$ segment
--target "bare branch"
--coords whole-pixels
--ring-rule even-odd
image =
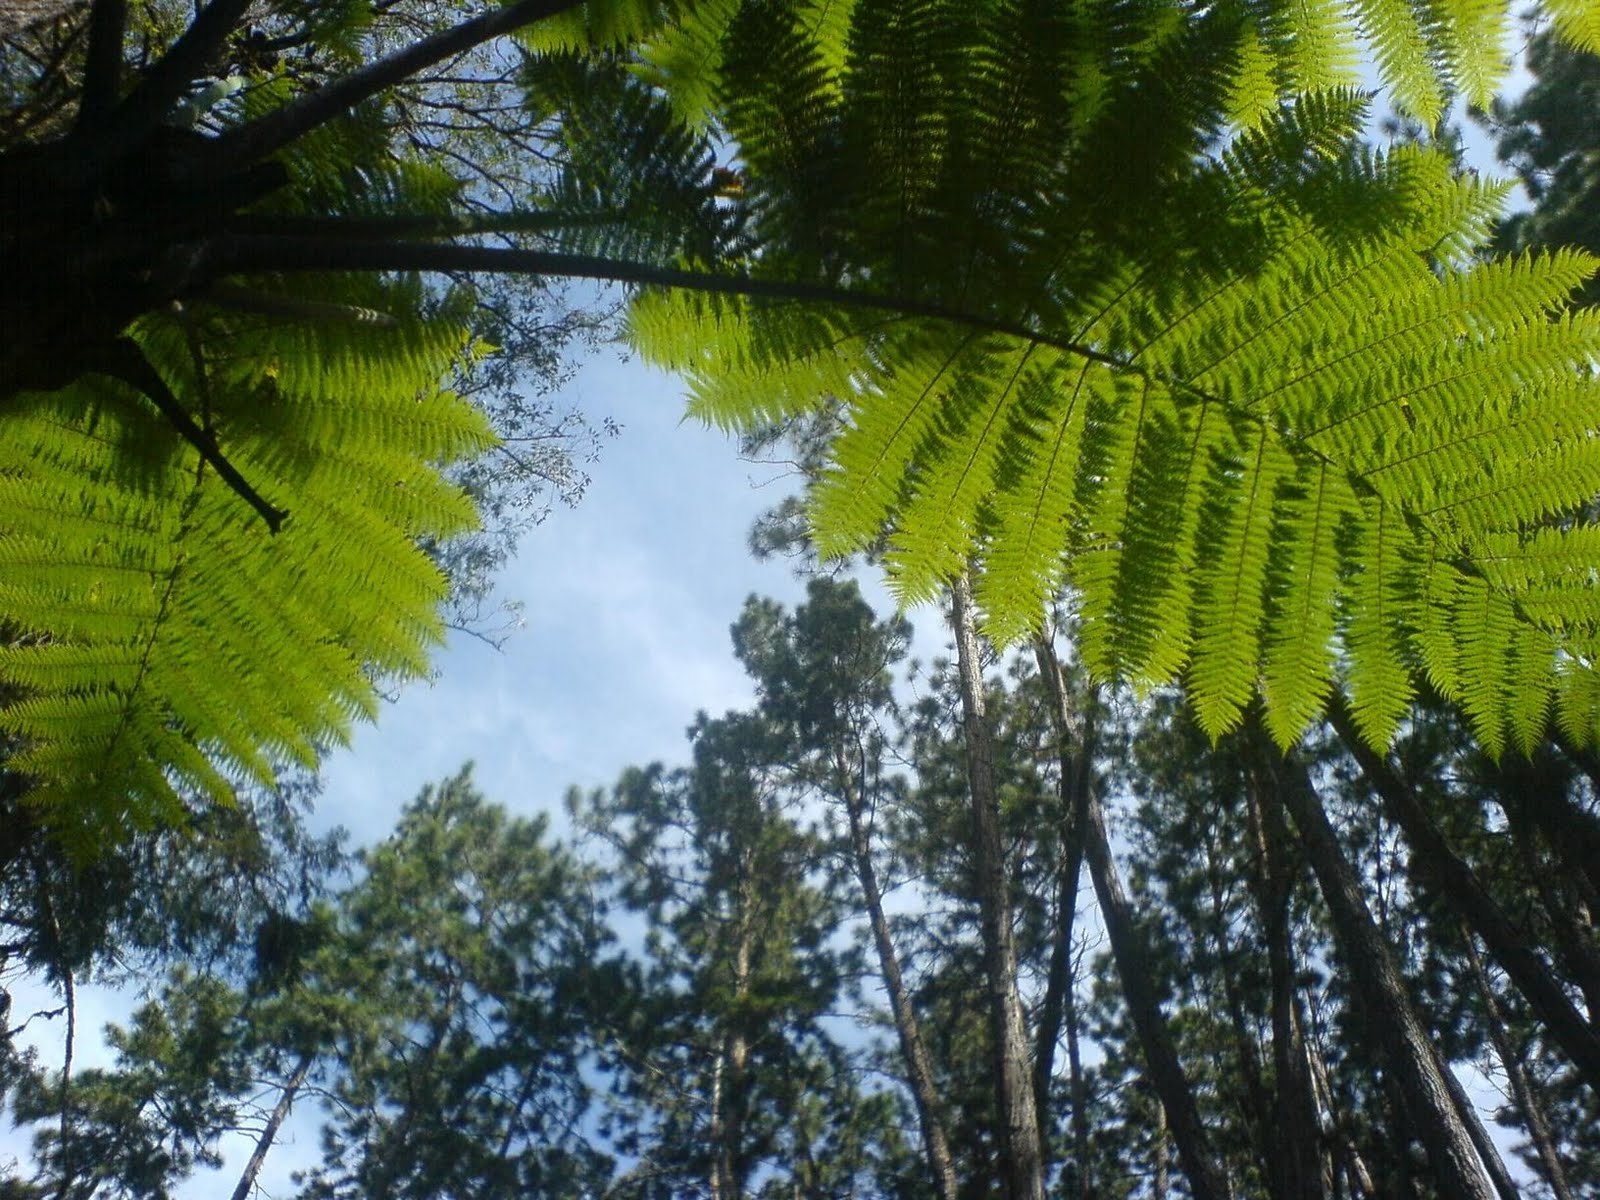
[[[240,127],[218,139],[216,153],[223,168],[263,158],[374,95],[405,80],[428,67],[509,32],[576,7],[582,0],[519,0],[418,41]]]

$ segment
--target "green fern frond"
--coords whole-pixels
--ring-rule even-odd
[[[1201,728],[1212,738],[1235,727],[1256,693],[1270,544],[1280,484],[1293,477],[1295,463],[1269,435],[1245,434],[1233,456],[1215,458],[1207,488],[1208,502],[1201,519],[1200,538],[1207,551],[1200,559],[1195,592],[1195,651],[1184,683]]]
[[[1273,73],[1274,59],[1267,51],[1254,27],[1247,26],[1241,30],[1237,60],[1233,72],[1226,107],[1226,115],[1231,123],[1246,132],[1256,129],[1278,106],[1280,97],[1278,85]]]
[[[1464,706],[1491,749],[1522,741],[1549,710],[1549,677],[1562,677],[1557,716],[1574,721],[1583,689],[1570,681],[1600,613],[1582,570],[1592,551],[1577,515],[1600,486],[1592,391],[1600,324],[1561,310],[1595,263],[1567,253],[1479,265],[1475,256],[1505,196],[1504,186],[1456,176],[1446,156],[1412,147],[1381,154],[1356,145],[1368,103],[1353,87],[1350,18],[1356,12],[1402,107],[1431,118],[1454,87],[1477,88],[1497,71],[1498,18],[1476,0],[1436,5],[1390,0],[1270,0],[1189,12],[1111,2],[1077,25],[1078,9],[929,0],[855,0],[849,56],[831,57],[792,13],[744,10],[727,28],[721,74],[746,95],[766,45],[794,68],[792,93],[769,86],[722,110],[725,132],[740,149],[750,277],[865,294],[861,309],[643,296],[629,329],[644,353],[688,376],[696,413],[728,427],[795,414],[825,392],[843,404],[844,420],[808,509],[823,554],[883,547],[901,598],[927,598],[971,561],[987,631],[1002,643],[1031,631],[1061,587],[1075,600],[1089,669],[1145,686],[1181,677],[1208,733],[1228,730],[1261,692],[1271,733],[1286,746],[1301,733],[1342,678],[1362,733],[1379,741],[1398,728],[1417,672]],[[970,315],[970,321],[882,316],[894,296],[914,311]]]
[[[1269,583],[1261,685],[1268,730],[1279,744],[1291,744],[1322,711],[1332,687],[1335,658],[1340,558],[1338,542],[1347,519],[1357,511],[1357,502],[1344,476],[1325,463],[1301,466],[1299,478],[1282,492],[1278,509],[1279,528],[1274,532],[1274,569]]]
[[[1415,689],[1408,650],[1411,632],[1405,623],[1415,589],[1404,551],[1414,542],[1395,514],[1380,506],[1370,519],[1355,520],[1354,542],[1345,557],[1354,576],[1345,583],[1346,619],[1340,638],[1347,651],[1345,670],[1351,713],[1359,731],[1373,745],[1388,745],[1408,710]]]
[[[1411,3],[1406,0],[1358,0],[1356,7],[1361,33],[1370,45],[1382,76],[1390,82],[1398,105],[1430,127],[1437,123],[1444,111],[1444,96],[1430,56],[1428,44]]]
[[[258,490],[292,512],[283,532],[274,537],[133,389],[93,375],[64,392],[22,396],[0,453],[0,570],[9,635],[0,649],[0,677],[18,697],[0,713],[0,725],[21,744],[6,766],[35,780],[28,795],[67,838],[90,842],[133,826],[182,821],[186,795],[226,802],[237,779],[270,780],[281,762],[314,762],[322,746],[345,736],[353,719],[375,713],[374,682],[419,675],[441,631],[436,611],[446,583],[417,547],[416,538],[447,536],[473,526],[473,507],[438,475],[441,465],[491,443],[482,416],[438,388],[465,342],[460,330],[404,321],[398,330],[260,323],[246,316],[196,313],[146,318],[137,340],[180,404],[211,430],[231,463]]]
[[[1600,10],[1589,0],[1543,0],[1543,6],[1553,20],[1555,31],[1560,38],[1576,48],[1600,55]]]

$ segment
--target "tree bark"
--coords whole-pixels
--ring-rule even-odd
[[[1589,1017],[1589,1024],[1600,1035],[1595,1023],[1600,1017],[1600,947],[1591,928],[1585,928],[1579,916],[1588,917],[1580,898],[1567,891],[1564,896],[1554,884],[1559,881],[1571,885],[1582,880],[1559,880],[1565,868],[1560,850],[1552,843],[1555,861],[1547,865],[1540,853],[1538,834],[1529,824],[1525,815],[1512,815],[1509,822],[1514,842],[1536,892],[1551,930],[1551,947],[1554,957],[1577,987]]]
[[[865,821],[861,791],[852,784],[842,761],[837,763],[851,840],[853,867],[862,892],[897,1035],[906,1066],[935,1195],[941,1200],[956,1200],[958,1184],[942,1119],[932,1064],[903,976],[885,912],[872,858],[870,833]]]
[[[1255,875],[1255,891],[1263,925],[1269,968],[1270,1004],[1278,1136],[1271,1164],[1275,1194],[1287,1200],[1320,1200],[1325,1195],[1316,1104],[1306,1052],[1295,1017],[1295,969],[1290,908],[1295,878],[1282,798],[1277,793],[1275,773],[1260,768],[1264,757],[1272,753],[1259,726],[1252,730],[1249,779],[1249,803],[1261,863]]]
[[[266,1158],[274,1143],[283,1123],[288,1117],[295,1099],[310,1070],[315,1057],[309,1053],[303,1055],[287,1080],[232,1193],[231,1200],[248,1200]]]
[[[1408,839],[1419,875],[1442,895],[1484,941],[1489,950],[1590,1087],[1600,1090],[1600,1034],[1579,1013],[1545,962],[1495,902],[1467,864],[1458,858],[1425,812],[1411,788],[1388,763],[1362,740],[1341,698],[1336,696],[1329,713],[1330,722],[1360,767],[1362,774]]]
[[[744,1079],[748,1065],[749,1041],[741,1025],[737,1022],[723,1032],[714,1069],[712,1126],[713,1174],[711,1185],[714,1200],[741,1200],[744,1194],[745,1172],[743,1162]],[[753,941],[752,910],[754,903],[754,883],[748,852],[741,865],[733,917],[735,943],[733,949],[733,991],[736,1004],[741,1008],[749,993]]]
[[[1085,1088],[1077,1046],[1073,944],[1083,861],[1088,792],[1091,787],[1096,734],[1097,688],[1088,695],[1075,737],[1072,732],[1070,706],[1054,645],[1042,634],[1034,642],[1035,659],[1052,705],[1059,763],[1058,780],[1061,850],[1057,866],[1056,912],[1057,925],[1035,1039],[1034,1084],[1040,1130],[1048,1128],[1050,1083],[1064,1023],[1068,1025],[1072,1140],[1079,1194],[1088,1192],[1088,1136]]]
[[[10,36],[37,25],[56,20],[80,7],[85,0],[0,0],[0,37]]]
[[[1278,792],[1295,825],[1330,912],[1339,949],[1351,973],[1355,989],[1367,999],[1370,1031],[1397,1083],[1410,1121],[1419,1132],[1436,1180],[1445,1193],[1460,1200],[1496,1200],[1471,1140],[1458,1114],[1434,1047],[1413,1005],[1406,984],[1364,900],[1357,876],[1345,856],[1303,764],[1285,761],[1278,766]]]
[[[974,865],[980,912],[996,1092],[1007,1193],[1011,1200],[1044,1200],[1043,1163],[1023,1015],[1016,982],[1017,970],[1006,863],[999,825],[998,798],[994,779],[993,750],[987,718],[985,690],[968,577],[964,573],[952,582],[952,625],[956,643],[973,826]]]
[[[1442,1073],[1462,1121],[1492,1183],[1501,1200],[1520,1200],[1520,1194],[1472,1101],[1449,1065],[1442,1064]]]
[[[1218,1166],[1160,1006],[1149,963],[1149,957],[1111,853],[1103,810],[1093,787],[1084,788],[1084,843],[1086,856],[1125,999],[1141,1045],[1150,1079],[1177,1147],[1179,1159],[1196,1200],[1226,1200],[1230,1191]],[[1060,741],[1070,741],[1070,714],[1057,665],[1051,690],[1053,715]],[[1054,662],[1053,648],[1046,647],[1048,662]]]
[[[1505,1020],[1477,950],[1474,936],[1463,926],[1462,932],[1475,983],[1484,1005],[1491,1039],[1507,1076],[1514,1101],[1522,1115],[1546,1179],[1556,1200],[1573,1200],[1573,1195],[1554,1143],[1542,1106],[1523,1069],[1520,1056],[1511,1043]]]

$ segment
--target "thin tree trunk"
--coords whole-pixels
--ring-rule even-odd
[[[1065,1000],[1065,1019],[1071,1100],[1071,1128],[1076,1172],[1072,1179],[1072,1187],[1067,1194],[1067,1200],[1080,1200],[1096,1194],[1090,1163],[1089,1146],[1088,1089],[1081,1056],[1079,1016],[1074,989],[1069,988]]]
[[[1158,1098],[1156,1109],[1152,1152],[1153,1162],[1153,1200],[1166,1200],[1169,1186],[1167,1155],[1168,1124],[1165,1106]]]
[[[1546,1179],[1556,1200],[1573,1200],[1573,1195],[1554,1143],[1542,1106],[1524,1071],[1521,1060],[1511,1043],[1505,1020],[1476,947],[1474,936],[1463,925],[1462,932],[1476,986],[1484,1003],[1491,1039],[1507,1075],[1513,1098],[1523,1117]]]
[[[1147,952],[1111,853],[1102,807],[1093,787],[1086,789],[1084,811],[1085,852],[1121,985],[1154,1088],[1159,1099],[1195,1200],[1225,1200],[1230,1193],[1216,1160],[1160,1006]],[[1070,718],[1057,666],[1052,689],[1053,715],[1060,730],[1070,730]]]
[[[1272,753],[1263,730],[1256,724],[1251,736],[1248,804],[1261,863],[1253,881],[1267,949],[1278,1135],[1272,1159],[1274,1193],[1286,1200],[1320,1200],[1325,1195],[1316,1104],[1306,1054],[1295,1018],[1295,966],[1292,939],[1291,906],[1295,876],[1282,798],[1277,793],[1275,773],[1261,769],[1261,762]]]
[[[1343,1174],[1349,1179],[1353,1191],[1358,1190],[1362,1197],[1376,1197],[1378,1193],[1369,1168],[1341,1118],[1324,1061],[1321,1055],[1302,1037],[1307,1049],[1307,1057],[1314,1087],[1322,1105],[1329,1115],[1336,1152],[1344,1164]]]
[[[1502,1200],[1520,1200],[1520,1194],[1472,1101],[1449,1065],[1442,1064],[1443,1076],[1462,1121],[1493,1185]]]
[[[1087,798],[1091,783],[1096,735],[1097,689],[1090,689],[1075,738],[1070,729],[1070,708],[1059,663],[1050,640],[1042,634],[1034,642],[1035,660],[1052,702],[1059,764],[1058,797],[1061,820],[1061,853],[1057,865],[1056,928],[1035,1041],[1034,1082],[1040,1130],[1049,1127],[1049,1095],[1056,1051],[1065,1021],[1076,1026],[1073,944],[1084,853]],[[1083,1082],[1074,1029],[1069,1030],[1069,1068],[1072,1088],[1071,1121],[1078,1189],[1087,1192],[1087,1115],[1084,1109]]]
[[[754,901],[754,882],[748,857],[742,864],[736,899],[733,991],[736,1007],[741,1016],[723,1035],[715,1070],[713,1125],[713,1195],[719,1200],[740,1200],[743,1196],[744,1173],[742,1166],[744,1079],[748,1063],[748,1039],[741,1027],[743,1003],[749,992],[753,935],[751,911]]]
[[[942,1119],[932,1065],[903,976],[882,901],[871,853],[870,834],[865,823],[861,793],[852,783],[842,761],[837,763],[850,833],[854,871],[861,888],[891,1010],[906,1067],[936,1196],[941,1200],[956,1200],[958,1184]]]
[[[1000,1145],[1009,1200],[1044,1200],[1043,1166],[1037,1112],[1031,1090],[1029,1051],[1016,979],[1017,971],[1006,864],[999,825],[998,800],[994,778],[992,745],[987,719],[985,691],[969,583],[964,573],[952,582],[952,623],[956,643],[974,835],[974,864],[981,919],[997,1104],[1001,1127]]]
[[[1472,1141],[1459,1116],[1430,1039],[1413,1006],[1406,985],[1363,898],[1358,879],[1346,858],[1302,763],[1280,763],[1278,793],[1298,829],[1307,856],[1328,906],[1340,951],[1352,975],[1355,989],[1367,998],[1370,1029],[1400,1089],[1410,1120],[1420,1134],[1436,1180],[1445,1193],[1459,1200],[1495,1200]]]
[[[281,1126],[288,1116],[298,1092],[308,1074],[314,1059],[311,1053],[302,1056],[286,1082],[232,1193],[231,1200],[248,1200],[268,1153],[274,1145]]]
[[[1583,1019],[1545,962],[1495,902],[1467,864],[1456,855],[1425,812],[1409,785],[1360,737],[1341,698],[1336,696],[1328,714],[1331,723],[1387,811],[1406,834],[1418,873],[1442,895],[1480,937],[1549,1032],[1590,1086],[1600,1090],[1600,1032]]]
[[[1270,1182],[1280,1151],[1280,1129],[1267,1096],[1259,1050],[1254,1032],[1247,1021],[1237,979],[1236,952],[1227,934],[1222,878],[1214,847],[1208,837],[1205,853],[1207,882],[1211,905],[1205,924],[1216,955],[1224,1000],[1238,1053],[1239,1067],[1245,1086],[1241,1105],[1252,1142]]]

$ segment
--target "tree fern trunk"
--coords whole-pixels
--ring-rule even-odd
[[[973,824],[974,857],[984,950],[984,963],[994,1061],[994,1075],[1007,1194],[1011,1200],[1044,1200],[1043,1164],[1023,1014],[1016,984],[1017,964],[1011,924],[1009,886],[1000,829],[991,740],[987,720],[985,692],[969,583],[964,574],[952,583],[952,623],[956,643]]]

